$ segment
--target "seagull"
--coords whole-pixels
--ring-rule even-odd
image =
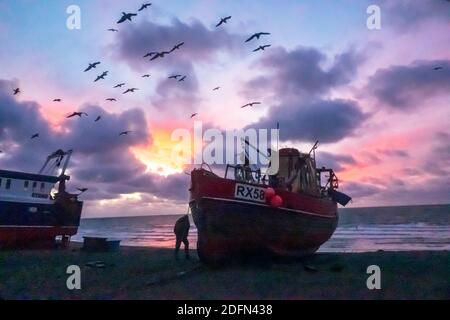
[[[198,113],[193,113],[190,117],[191,119],[198,115]]]
[[[75,116],[77,116],[81,118],[82,116],[83,115],[88,116],[88,114],[84,112],[73,112],[72,114],[66,117],[67,118],[71,118]]]
[[[108,31],[114,32],[118,32],[118,30],[113,28],[109,28],[111,29],[108,29]]]
[[[260,50],[264,51],[266,47],[267,48],[272,46],[270,45],[262,45],[264,46],[260,46],[256,49],[252,51],[255,52],[256,52]]]
[[[21,92],[19,88],[15,88],[13,92],[13,95],[16,95]]]
[[[146,53],[143,57],[144,58],[150,57],[156,54],[158,54],[158,52],[148,52],[150,53]]]
[[[179,82],[183,82],[187,77],[188,76],[184,76],[178,80]]]
[[[119,136],[126,135],[127,135],[133,131],[124,131],[120,133]]]
[[[254,39],[254,38],[258,39],[261,37],[259,36],[266,35],[270,35],[270,33],[266,32],[258,32],[260,33],[256,33],[254,34],[245,41],[246,42],[248,42]]]
[[[440,66],[436,67],[434,67],[433,70],[436,70],[434,71],[439,70],[443,69],[444,68]]]
[[[35,133],[37,134],[32,135],[30,139],[34,139],[39,137],[39,133]]]
[[[128,13],[122,12],[122,17],[116,22],[119,24],[125,22],[127,20],[132,21],[131,19],[133,16],[137,16],[137,14],[133,13]]]
[[[220,89],[222,87],[217,87],[212,90],[215,91],[216,91]]]
[[[114,101],[118,101],[114,98],[107,98],[106,101],[112,101],[110,102]]]
[[[124,83],[119,83],[121,84],[116,84],[118,85],[114,86],[114,88],[118,88],[123,86],[126,84]]]
[[[168,79],[173,79],[178,80],[178,76],[179,77],[183,76],[178,74],[177,75],[173,75],[168,77]]]
[[[98,122],[101,118],[101,116],[98,116],[95,120],[94,122]]]
[[[125,94],[129,92],[135,92],[135,91],[140,89],[137,88],[130,88],[128,89],[124,92],[122,93]]]
[[[88,188],[77,188],[77,191],[78,189],[81,193],[80,194],[85,192],[88,191]]]
[[[147,8],[153,4],[149,3],[144,3],[146,4],[142,4],[141,8],[137,11],[141,11]]]
[[[141,77],[143,78],[148,78],[151,76],[148,74],[146,74]]]
[[[183,47],[184,43],[185,42],[182,42],[176,45],[171,49],[169,53],[170,53],[181,48],[182,45]]]
[[[170,53],[171,52],[164,51],[163,52],[159,52],[154,55],[150,60],[151,61],[152,61],[160,57],[163,58],[165,55]]]
[[[57,98],[58,99],[54,99],[53,102],[61,102],[61,99]]]
[[[101,63],[99,62],[95,62],[93,63],[89,63],[89,66],[83,71],[86,72],[94,68],[97,68],[95,67]]]
[[[261,104],[261,102],[250,102],[252,103],[247,103],[247,104],[241,107],[241,108],[245,108],[249,106],[249,107],[253,107],[251,106]]]
[[[104,79],[105,77],[108,73],[108,71],[103,72],[100,76],[96,76],[98,77],[93,81],[96,82],[101,79]]]
[[[232,16],[227,16],[229,17],[221,18],[220,22],[215,26],[218,27],[224,23],[227,23],[228,20],[232,18]]]

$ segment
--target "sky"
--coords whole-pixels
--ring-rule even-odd
[[[176,142],[170,140],[172,132],[180,127],[192,131],[193,121],[202,121],[205,127],[226,130],[249,128],[273,128],[280,122],[280,146],[295,147],[306,153],[318,139],[317,163],[334,169],[340,179],[340,190],[352,196],[354,207],[450,203],[450,3],[445,0],[312,1],[288,0],[282,2],[273,0],[157,0],[147,9],[137,12],[144,1],[84,0],[0,0],[0,169],[36,172],[48,154],[60,148],[75,150],[70,169],[69,192],[83,186],[90,189],[80,197],[85,201],[83,217],[99,217],[181,213],[187,210],[189,176],[185,173],[193,168],[171,158]],[[381,29],[369,29],[367,7],[377,4],[381,14]],[[80,10],[80,29],[69,29],[67,8],[75,4]],[[169,50],[179,42],[185,42],[181,48],[166,56],[152,61],[142,58],[148,52]],[[122,12],[139,13],[132,20],[117,24]],[[74,111],[85,111],[89,117],[65,118]],[[175,74],[187,75],[183,83],[167,78]],[[260,38],[245,42],[255,32],[270,32]],[[251,101],[261,101],[261,105],[243,109],[239,107]],[[102,63],[94,69],[84,72],[88,64],[98,61]],[[221,17],[233,16],[226,24],[216,27]],[[266,50],[253,52],[259,45],[271,44]],[[109,71],[104,80],[93,81],[104,71]],[[137,92],[122,94],[125,88],[139,88]],[[131,129],[130,135],[119,137],[118,132]],[[29,140],[34,133],[39,133],[39,139]],[[19,87],[21,92],[13,96],[13,89]],[[123,88],[113,88],[120,83],[127,83]]]

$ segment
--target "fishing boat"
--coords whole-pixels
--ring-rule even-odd
[[[36,245],[51,244],[55,242],[56,237],[61,237],[63,244],[68,244],[70,237],[76,234],[78,229],[83,203],[77,199],[77,194],[66,193],[66,182],[71,178],[65,174],[72,152],[68,151],[58,150],[47,157],[46,161],[38,174],[14,171],[0,170],[0,248],[20,246],[31,247]],[[56,171],[60,175],[54,175]]]
[[[300,257],[313,253],[331,237],[337,226],[338,220],[337,204],[346,205],[352,198],[338,191],[338,179],[332,169],[316,167],[315,154],[316,144],[310,153],[302,153],[293,148],[279,149],[279,169],[277,174],[267,177],[261,175],[261,169],[252,168],[247,162],[241,165],[227,165],[224,177],[217,176],[207,165],[194,169],[191,173],[190,200],[189,204],[193,219],[198,231],[197,251],[200,259],[205,263],[216,264],[235,257],[267,256]]]

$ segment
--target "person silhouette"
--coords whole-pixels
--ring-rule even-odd
[[[188,237],[190,226],[189,218],[187,214],[177,220],[174,227],[174,231],[176,238],[175,254],[175,258],[178,259],[178,253],[182,242],[183,242],[185,251],[185,255],[186,259],[189,259],[189,244]]]

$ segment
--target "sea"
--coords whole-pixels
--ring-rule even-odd
[[[339,224],[331,239],[320,248],[318,252],[366,252],[382,250],[387,251],[445,250],[450,250],[450,204],[448,205],[431,205],[363,208],[349,208],[339,209]],[[182,215],[162,215],[158,216],[82,219],[78,234],[71,239],[82,243],[84,236],[107,237],[111,239],[121,240],[121,245],[169,248],[174,247],[175,239],[173,232],[174,223]],[[190,215],[191,227],[189,236],[191,247],[195,248],[197,237],[197,231]]]

